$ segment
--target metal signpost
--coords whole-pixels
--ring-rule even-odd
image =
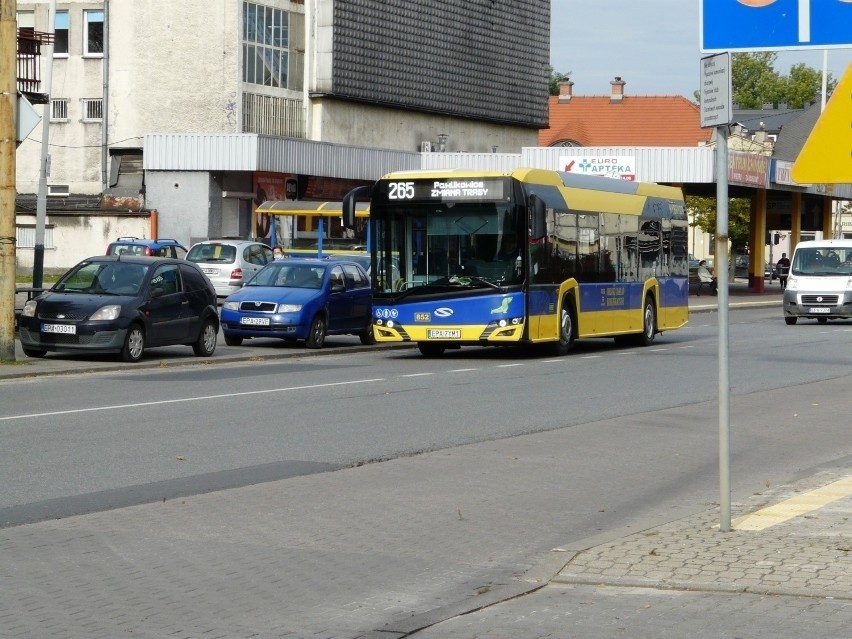
[[[772,51],[817,48],[842,48],[852,46],[852,0],[699,0],[699,26],[700,50],[705,53]],[[729,419],[727,243],[728,239],[727,126],[730,120],[723,117],[719,83],[713,78],[720,62],[714,56],[702,59],[702,126],[717,125],[717,233],[716,242],[718,262],[717,268],[720,337],[719,348],[720,505],[721,509],[720,531],[730,531]],[[796,168],[802,173],[811,168],[813,162],[803,162]],[[705,90],[713,103],[704,106]],[[826,137],[820,137],[814,144],[819,149]]]

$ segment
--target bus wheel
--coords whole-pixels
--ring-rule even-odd
[[[560,319],[559,332],[559,339],[553,346],[553,351],[555,355],[560,356],[567,354],[573,348],[576,336],[574,304],[570,297],[566,297],[563,302]]]
[[[645,301],[643,316],[643,331],[638,337],[638,344],[642,346],[648,346],[653,344],[657,330],[656,309],[653,299],[648,296]]]
[[[444,346],[437,344],[425,342],[418,342],[418,348],[420,352],[424,357],[433,358],[441,357],[445,350]]]

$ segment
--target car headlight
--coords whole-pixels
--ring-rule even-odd
[[[302,305],[292,304],[280,304],[278,307],[278,313],[287,313],[298,312],[302,310]]]
[[[239,302],[231,301],[227,301],[223,303],[222,308],[226,310],[230,310],[233,311],[239,310]]]
[[[28,300],[25,304],[22,310],[22,316],[30,317],[34,317],[36,313],[37,303],[35,300]]]
[[[97,310],[90,318],[90,320],[98,321],[99,320],[105,321],[118,319],[121,309],[121,305],[107,305]]]
[[[786,288],[792,290],[798,289],[797,288],[798,282],[797,277],[793,276],[789,276],[787,282]]]

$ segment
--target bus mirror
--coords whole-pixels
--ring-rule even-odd
[[[542,238],[547,234],[546,221],[546,207],[544,201],[539,197],[535,195],[530,195],[528,202],[528,207],[530,212],[531,232],[531,239],[537,240]]]
[[[346,194],[342,201],[342,224],[344,228],[355,229],[355,220],[356,202],[359,197],[363,198],[369,195],[370,191],[370,186],[360,186],[353,189]]]

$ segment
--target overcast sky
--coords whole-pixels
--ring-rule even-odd
[[[699,52],[699,0],[551,0],[551,64],[556,72],[570,73],[575,95],[609,95],[611,80],[618,75],[626,82],[625,95],[681,95],[691,99],[699,86],[699,60],[708,54]],[[823,52],[818,50],[780,52],[775,67],[776,73],[787,74],[793,64],[802,62],[820,71],[823,65]],[[852,58],[852,48],[828,50],[828,70],[838,81]]]

